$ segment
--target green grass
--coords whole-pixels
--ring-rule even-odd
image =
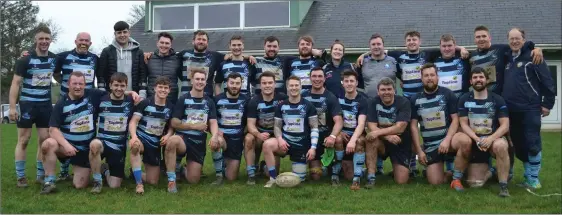
[[[100,195],[91,195],[88,190],[77,190],[72,187],[71,182],[57,183],[58,192],[51,195],[39,195],[40,185],[35,184],[23,189],[15,187],[14,150],[17,139],[15,125],[1,125],[1,155],[2,159],[1,180],[1,213],[561,213],[562,198],[558,196],[541,198],[532,195],[514,184],[522,182],[522,163],[516,162],[515,179],[509,184],[511,198],[501,198],[497,196],[498,186],[496,182],[490,182],[481,189],[468,189],[463,193],[458,193],[450,189],[447,184],[438,186],[430,186],[423,178],[418,178],[406,185],[397,185],[387,177],[378,177],[376,188],[371,190],[350,191],[349,186],[350,182],[344,181],[345,186],[333,188],[327,180],[316,182],[307,182],[294,189],[284,189],[280,188],[266,189],[262,187],[266,179],[260,179],[257,186],[252,187],[245,185],[246,176],[245,168],[241,168],[241,175],[238,181],[219,187],[210,187],[214,173],[211,156],[207,154],[204,172],[211,177],[204,178],[199,185],[189,185],[184,182],[178,183],[179,192],[174,195],[166,192],[166,181],[163,177],[157,187],[145,185],[145,196],[137,196],[134,192],[134,182],[124,181],[124,188],[112,189],[105,187]],[[544,188],[537,193],[562,193],[561,143],[561,134],[557,133],[543,133],[543,164],[540,178]],[[27,154],[26,174],[30,180],[35,178],[35,169],[36,137],[34,132]],[[281,171],[290,171],[290,162],[283,159]],[[385,164],[385,171],[389,171],[391,167],[388,160]]]

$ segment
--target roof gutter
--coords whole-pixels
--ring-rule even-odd
[[[535,44],[535,46],[544,50],[562,50],[562,44]],[[361,54],[369,52],[369,48],[345,48],[345,54]],[[298,49],[281,49],[278,54],[283,55],[293,55],[298,54]],[[263,55],[265,50],[245,50],[243,54],[252,55]],[[385,47],[386,50],[404,50],[404,47]],[[421,47],[421,50],[432,49],[438,49],[440,46],[429,46],[425,47]],[[463,46],[468,50],[475,50],[477,46],[475,45],[468,46]],[[217,52],[226,53],[230,51],[221,51],[223,50]]]

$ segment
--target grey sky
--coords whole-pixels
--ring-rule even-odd
[[[57,42],[51,44],[50,50],[55,50],[62,49],[69,50],[75,47],[74,42],[77,33],[84,31],[90,33],[92,38],[92,52],[96,53],[102,49],[102,42],[104,37],[110,42],[113,38],[113,26],[116,22],[121,20],[125,21],[129,16],[130,7],[135,4],[144,4],[144,1],[35,1],[34,4],[38,5],[40,9],[38,16],[39,19],[51,19],[61,27],[62,31],[58,38]]]

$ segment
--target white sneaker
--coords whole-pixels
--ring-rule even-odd
[[[266,183],[264,187],[266,188],[270,188],[274,186],[276,183],[275,179],[271,179],[270,177],[270,180]]]

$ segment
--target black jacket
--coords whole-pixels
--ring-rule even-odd
[[[113,74],[117,72],[117,50],[114,45],[110,44],[110,45],[103,49],[100,55],[99,62],[99,66],[97,74],[98,84],[98,88],[103,88],[109,92],[109,82],[110,78]],[[132,62],[133,67],[131,71],[131,83],[133,83],[131,87],[132,90],[138,93],[140,89],[141,90],[146,90],[146,83],[147,79],[146,72],[146,67],[144,63],[144,55],[142,49],[136,48],[131,51],[132,57],[133,55]]]
[[[154,51],[147,65],[147,74],[148,78],[147,93],[147,97],[154,96],[154,86],[157,77],[162,76],[166,76],[170,81],[170,97],[175,97],[177,98],[179,90],[178,85],[178,81],[181,80],[182,74],[182,62],[181,57],[178,56],[172,48],[169,55],[165,56],[160,56],[158,51]]]

